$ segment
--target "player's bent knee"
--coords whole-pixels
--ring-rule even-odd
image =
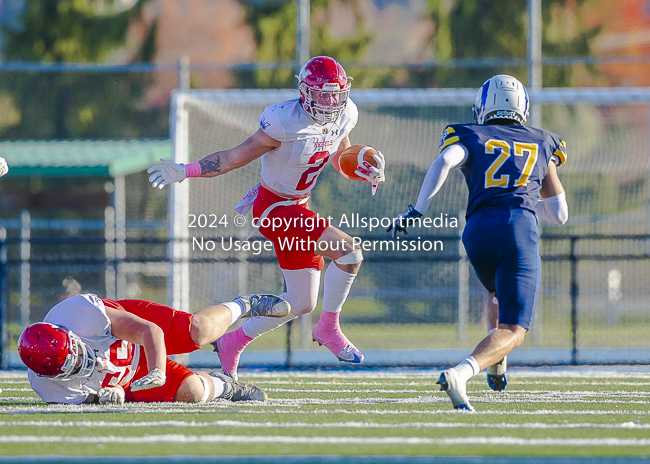
[[[194,343],[201,346],[211,341],[209,336],[213,331],[213,322],[206,318],[198,319],[200,318],[194,318],[191,325],[190,330],[190,337]]]
[[[335,262],[341,265],[350,265],[359,264],[363,261],[363,257],[361,249],[355,249],[347,254],[335,260]]]
[[[295,305],[297,306],[292,305],[291,309],[291,313],[295,316],[299,316],[310,313],[315,309],[316,304],[310,304],[308,305]]]
[[[524,329],[520,327],[521,330],[516,331],[516,345],[517,347],[521,345],[523,342],[527,331]]]
[[[201,376],[197,374],[193,374],[186,379],[181,385],[176,393],[174,400],[178,402],[195,403],[205,402],[204,397],[207,397],[206,392],[208,392],[208,385]]]

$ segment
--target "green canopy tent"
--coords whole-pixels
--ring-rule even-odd
[[[172,143],[165,139],[134,139],[127,140],[0,141],[0,155],[6,159],[10,171],[1,181],[12,178],[24,178],[27,183],[33,177],[54,178],[77,177],[92,177],[106,180],[111,194],[107,204],[106,192],[94,204],[92,196],[82,191],[63,198],[58,201],[85,202],[105,207],[105,221],[89,220],[74,221],[54,220],[31,220],[28,211],[23,211],[21,219],[0,219],[0,228],[21,229],[21,235],[29,244],[30,230],[40,222],[57,223],[57,227],[66,227],[64,223],[88,224],[94,228],[104,228],[107,241],[106,253],[107,260],[124,257],[126,252],[125,240],[126,234],[126,175],[143,171],[163,158],[171,159]],[[29,294],[29,263],[26,268],[22,270],[20,288],[21,297],[20,310],[20,323],[25,326],[30,319]],[[125,272],[107,272],[107,297],[113,297],[119,293],[120,281],[124,280]],[[28,263],[30,251],[28,247],[21,247],[21,259]],[[49,192],[44,195],[54,196]],[[19,206],[18,213],[23,207]]]

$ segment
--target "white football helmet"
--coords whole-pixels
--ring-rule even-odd
[[[529,99],[527,91],[525,87],[520,81],[513,77],[508,75],[496,75],[485,82],[478,90],[473,108],[474,118],[478,124],[483,124],[492,119],[510,119],[522,124],[526,123],[529,113]]]

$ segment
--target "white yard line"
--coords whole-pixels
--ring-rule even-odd
[[[464,412],[450,409],[403,410],[383,409],[320,409],[305,411],[299,407],[278,409],[268,408],[268,404],[258,403],[254,405],[250,403],[246,409],[238,408],[242,404],[234,405],[230,403],[212,403],[202,406],[175,405],[169,404],[153,403],[144,405],[140,404],[129,404],[125,406],[52,405],[48,406],[19,406],[2,408],[3,413],[13,415],[31,415],[36,414],[83,413],[96,414],[113,413],[117,412],[135,414],[145,413],[160,414],[213,414],[226,415],[248,414],[260,414],[290,415],[295,414],[316,416],[333,414],[344,415],[382,416],[405,415],[458,415]],[[479,411],[478,415],[507,417],[512,416],[612,416],[650,416],[650,411],[638,410],[554,410],[545,409],[530,411]],[[14,398],[15,401],[41,402],[36,399]]]
[[[0,443],[4,444],[15,443],[32,443],[47,444],[51,443],[72,444],[148,444],[171,443],[176,445],[205,443],[210,444],[226,444],[230,443],[261,444],[311,445],[434,445],[440,446],[449,445],[495,445],[518,446],[617,447],[643,447],[650,446],[650,438],[594,438],[577,438],[573,439],[551,438],[528,439],[511,437],[469,437],[447,438],[399,437],[369,437],[365,438],[345,437],[297,437],[281,436],[198,435],[164,434],[162,435],[148,435],[139,437],[107,436],[86,436],[72,437],[58,436],[12,435],[0,436]]]
[[[429,379],[435,381],[441,369],[410,369],[406,371],[379,367],[375,370],[353,371],[346,370],[342,371],[330,370],[318,371],[306,370],[302,371],[266,370],[243,370],[239,375],[247,381],[268,379],[268,381],[300,381],[300,379],[328,379],[335,384],[337,379],[341,379],[344,383],[351,379],[360,379],[374,383],[379,379],[396,380],[418,380]],[[624,379],[628,381],[634,379],[641,379],[650,380],[650,366],[643,365],[633,366],[611,366],[539,367],[523,368],[511,367],[508,372],[512,378],[541,378],[576,378],[599,379]],[[26,379],[26,371],[0,371],[0,383],[8,379]]]
[[[431,422],[412,422],[393,424],[354,421],[342,422],[256,422],[229,420],[207,421],[203,422],[174,420],[154,421],[135,421],[131,422],[121,421],[48,421],[43,420],[39,421],[0,421],[0,427],[26,427],[59,428],[87,427],[110,428],[170,427],[195,428],[221,427],[238,428],[261,428],[286,429],[301,428],[332,429],[336,428],[351,429],[398,429],[403,428],[426,429],[471,429],[475,428],[544,430],[555,429],[599,429],[622,430],[650,430],[650,423],[642,424],[632,421],[616,424],[573,423],[561,424],[549,424],[536,422],[522,423],[493,423]]]

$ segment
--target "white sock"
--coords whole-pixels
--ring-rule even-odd
[[[477,362],[473,356],[469,356],[460,363],[454,367],[457,372],[463,381],[466,382],[472,377],[480,372],[480,368]]]
[[[230,310],[231,314],[231,325],[238,320],[241,316],[243,312],[243,309],[240,304],[237,303],[233,301],[222,303],[220,304],[224,306],[225,306]]]
[[[210,376],[210,380],[211,379],[214,386],[214,391],[215,389],[214,396],[211,398],[213,399],[221,397],[224,394],[225,390],[225,382],[221,379],[216,377]]]
[[[488,337],[490,335],[498,329],[496,328],[491,328],[493,329],[489,329],[487,333]]]
[[[323,311],[334,312],[340,312],[353,284],[356,274],[351,274],[342,270],[332,262],[327,268],[324,278],[324,290],[322,306]]]
[[[245,321],[242,325],[242,329],[247,336],[255,339],[261,335],[277,328],[294,319],[299,316],[291,313],[286,316],[281,318],[261,317],[255,317]],[[281,295],[284,299],[285,294]]]
[[[256,338],[265,333],[275,329],[296,318],[300,315],[315,307],[317,302],[320,283],[320,276],[321,272],[315,269],[307,268],[308,269],[290,270],[281,269],[285,280],[287,291],[280,296],[290,303],[292,309],[291,313],[283,318],[255,317],[245,321],[242,327],[244,334],[252,338]]]

